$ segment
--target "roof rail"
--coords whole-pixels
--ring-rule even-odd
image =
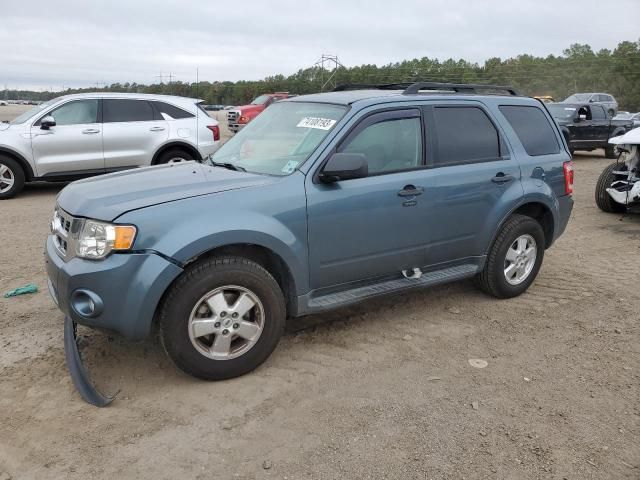
[[[460,84],[429,82],[403,82],[401,83],[377,84],[346,84],[337,86],[333,91],[361,90],[366,89],[393,90],[403,90],[403,95],[410,95],[417,94],[423,90],[450,90],[456,93],[478,93],[478,90],[487,90],[502,91],[514,96],[521,96],[514,88],[507,86],[503,86],[479,84]]]
[[[406,88],[403,94],[407,95],[416,94],[423,90],[452,90],[456,93],[477,93],[478,90],[494,90],[507,92],[510,95],[517,96],[521,95],[513,88],[508,86],[503,86],[479,84],[456,84],[448,83],[426,82],[417,82]]]
[[[406,82],[404,83],[375,84],[342,84],[335,87],[332,91],[336,92],[341,91],[360,90],[369,89],[392,90],[403,90],[410,86],[413,82]]]

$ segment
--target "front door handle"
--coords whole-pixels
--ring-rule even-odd
[[[406,185],[403,189],[398,192],[398,195],[402,197],[411,197],[420,195],[424,192],[424,188],[418,186],[418,187],[408,184],[410,185]]]
[[[508,174],[504,174],[503,172],[498,172],[491,180],[492,182],[500,184],[506,183],[511,181],[515,179],[514,178],[513,176]]]
[[[151,127],[149,130],[153,132],[164,131],[165,129],[166,128],[162,127],[156,126],[158,127]]]
[[[84,134],[95,134],[100,133],[100,130],[98,129],[86,129],[81,132]]]

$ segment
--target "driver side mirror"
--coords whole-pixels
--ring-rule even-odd
[[[40,125],[42,130],[48,130],[52,127],[56,126],[56,122],[54,117],[49,115],[47,116],[46,116],[40,121]]]
[[[368,177],[368,164],[365,155],[361,153],[335,153],[329,158],[318,178],[324,183],[331,183],[344,180]]]

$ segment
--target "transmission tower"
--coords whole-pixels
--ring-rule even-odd
[[[326,90],[324,89],[334,89],[337,85],[337,73],[339,68],[344,66],[340,62],[337,55],[322,54],[321,58],[313,66],[320,71],[321,92]]]

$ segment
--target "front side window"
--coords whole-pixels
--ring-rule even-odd
[[[48,114],[47,115],[53,116],[58,126],[98,123],[98,100],[78,100],[69,102],[55,109]]]
[[[268,108],[234,136],[209,158],[209,162],[228,164],[251,172],[282,176],[290,174],[308,158],[346,112],[346,106],[329,104],[297,102],[278,102]]]
[[[496,160],[500,158],[500,144],[498,131],[483,110],[477,107],[435,107],[434,112],[436,143],[435,165],[438,166]]]
[[[369,175],[373,175],[416,168],[422,164],[422,138],[420,117],[410,118],[392,119],[369,125],[362,130],[339,150],[346,153],[363,153],[367,161]]]
[[[152,106],[148,101],[142,100],[114,99],[105,99],[103,102],[103,123],[129,122],[150,121],[154,121],[154,112]]]
[[[519,139],[528,155],[533,156],[552,154],[560,152],[559,147],[554,130],[543,112],[540,108],[531,106],[510,106],[505,105],[498,107],[516,133]]]

